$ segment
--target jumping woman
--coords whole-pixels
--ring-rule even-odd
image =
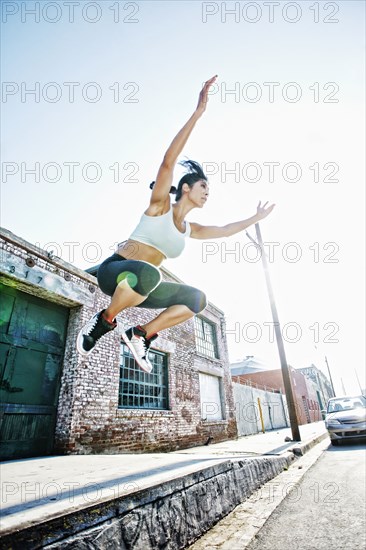
[[[100,265],[97,276],[99,285],[103,293],[111,297],[111,302],[107,308],[95,314],[80,331],[77,340],[77,350],[84,356],[89,355],[99,339],[117,326],[116,316],[127,308],[138,307],[164,310],[150,322],[130,328],[122,333],[122,338],[130,350],[139,366],[146,372],[151,372],[152,366],[148,356],[149,347],[160,331],[184,322],[203,310],[207,304],[205,295],[202,291],[187,285],[162,281],[162,276],[159,267],[165,258],[176,258],[183,252],[186,237],[198,239],[211,239],[229,237],[243,230],[268,216],[273,209],[274,205],[267,207],[259,202],[256,214],[247,219],[222,226],[204,226],[186,221],[185,217],[193,208],[202,208],[208,199],[209,189],[207,178],[199,164],[190,160],[182,162],[188,172],[180,179],[177,188],[172,187],[173,172],[178,159],[196,123],[206,110],[209,90],[218,76],[215,76],[205,83],[200,93],[197,108],[187,122],[175,137],[166,152],[154,183],[150,185],[152,189],[150,203],[129,239],[120,245],[117,251]],[[171,204],[170,193],[175,194],[175,204]]]

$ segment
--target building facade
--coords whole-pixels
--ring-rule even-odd
[[[330,382],[321,370],[317,368],[313,363],[309,367],[297,369],[300,372],[306,377],[307,383],[312,385],[317,395],[318,401],[322,410],[325,410],[329,399],[335,396],[332,386]]]
[[[293,368],[289,367],[297,417],[299,425],[318,421],[322,419],[320,404],[315,389],[312,385],[307,383],[305,376],[300,372]],[[235,375],[232,376],[233,381],[244,384],[251,384],[262,389],[273,389],[285,394],[285,389],[281,369],[275,369],[245,374]]]
[[[88,358],[80,357],[75,348],[76,334],[92,314],[106,306],[110,299],[99,290],[95,277],[34,246],[2,228],[0,235],[1,256],[0,273],[2,308],[0,323],[1,381],[0,393],[1,411],[0,439],[3,459],[52,454],[79,454],[169,451],[231,439],[237,436],[235,410],[225,334],[225,321],[223,312],[210,303],[202,313],[185,323],[164,331],[154,342],[150,357],[154,365],[153,373],[147,374],[138,368],[127,347],[122,343],[117,329],[102,339]],[[118,320],[123,327],[148,322],[157,312],[141,308],[129,308]],[[174,275],[163,269],[164,280],[179,281]]]

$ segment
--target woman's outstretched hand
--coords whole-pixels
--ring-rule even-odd
[[[196,110],[196,113],[201,115],[206,109],[207,104],[208,100],[208,94],[211,86],[215,83],[217,76],[216,74],[215,76],[210,79],[206,81],[200,93],[198,102]]]
[[[268,201],[262,206],[261,205],[261,201],[259,201],[259,203],[257,207],[257,213],[256,218],[257,216],[258,220],[264,219],[266,217],[271,213],[275,206],[275,204],[273,204],[269,206],[266,208]]]

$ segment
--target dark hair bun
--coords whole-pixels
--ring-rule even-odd
[[[181,161],[179,164],[185,167],[189,174],[193,174],[197,175],[200,179],[207,180],[207,178],[201,166],[198,162],[188,159],[187,160]]]
[[[178,193],[177,192],[177,188],[175,186],[171,186],[169,193],[174,194]],[[150,189],[154,189],[153,188],[156,182],[154,181],[152,182],[151,183],[149,187]]]

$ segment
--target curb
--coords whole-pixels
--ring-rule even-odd
[[[313,439],[307,441],[303,443],[300,443],[294,447],[288,450],[293,453],[296,457],[300,457],[302,456],[312,448],[319,443],[325,439],[329,436],[327,432],[324,432],[318,436]]]

